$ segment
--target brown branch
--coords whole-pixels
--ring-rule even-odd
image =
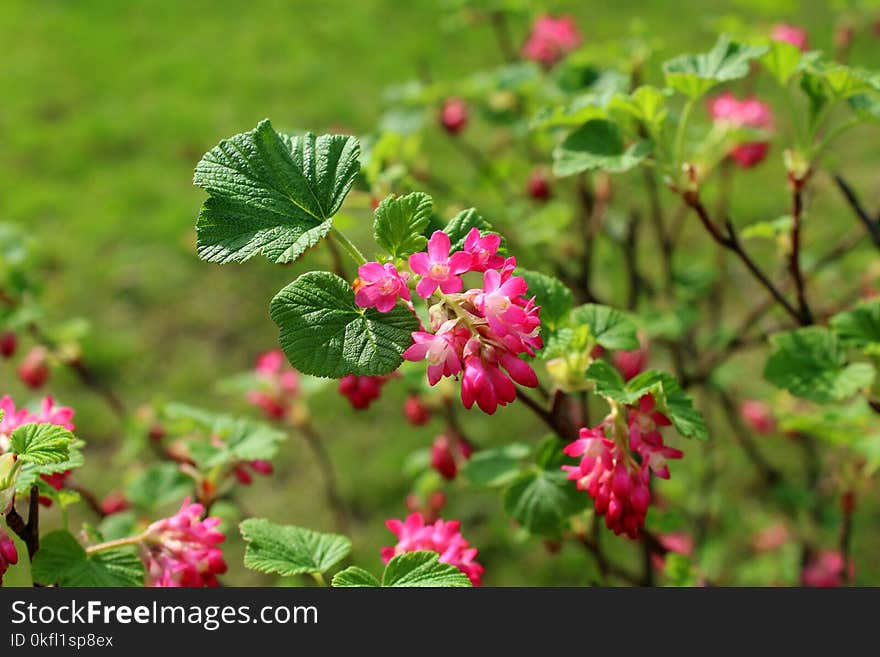
[[[869,235],[876,246],[880,249],[880,216],[876,219],[872,218],[861,202],[856,193],[840,174],[836,174],[833,176],[837,185],[850,207],[867,230]]]
[[[599,569],[603,576],[610,575],[617,577],[631,584],[638,585],[641,581],[639,576],[627,570],[608,560],[597,541],[579,533],[576,538],[584,548],[593,555],[596,560]]]
[[[843,585],[849,584],[851,578],[850,555],[853,515],[855,509],[856,501],[855,493],[852,491],[848,491],[843,494],[841,502],[842,519],[839,537],[839,549],[843,559],[844,567],[842,575]]]
[[[806,298],[805,282],[800,263],[801,229],[804,206],[803,195],[806,182],[809,174],[803,177],[789,176],[789,181],[792,191],[792,215],[791,246],[789,256],[789,270],[794,283],[799,312],[802,324],[808,325],[813,323],[813,316]]]
[[[569,406],[570,398],[561,391],[557,390],[553,396],[551,410],[546,408],[527,394],[522,388],[517,388],[517,396],[522,402],[529,409],[560,438],[566,440],[574,440],[578,434],[578,428],[571,419]]]
[[[13,505],[6,515],[6,524],[26,545],[29,558],[31,562],[39,548],[39,494],[37,485],[33,485],[30,490],[28,518],[26,523]]]

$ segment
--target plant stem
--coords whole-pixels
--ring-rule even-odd
[[[367,261],[363,254],[358,249],[341,231],[334,227],[331,230],[330,234],[332,238],[336,239],[350,257],[355,261],[358,266],[365,264]]]
[[[145,538],[144,534],[140,534],[135,536],[112,540],[87,547],[85,551],[89,555],[113,549],[140,544]]]
[[[29,558],[32,562],[34,557],[39,548],[39,490],[37,485],[33,485],[30,490],[28,517],[27,522],[20,516],[13,505],[7,513],[6,518],[7,525],[25,544],[27,548]]]
[[[326,587],[327,584],[321,572],[312,572],[311,575],[316,582],[319,586]]]
[[[871,217],[862,204],[856,193],[843,177],[839,174],[834,174],[834,180],[847,202],[858,218],[863,224],[867,230],[869,235],[876,246],[880,249],[880,217],[876,218]]]
[[[696,102],[696,98],[690,98],[684,106],[677,129],[674,145],[675,165],[684,165],[684,142],[686,134],[686,128],[691,114]]]
[[[813,317],[806,298],[805,284],[800,263],[800,238],[803,209],[803,194],[806,178],[791,176],[790,181],[792,189],[792,211],[791,248],[789,258],[789,269],[794,282],[799,311],[802,325],[808,325],[813,323]]]

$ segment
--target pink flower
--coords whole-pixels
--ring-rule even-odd
[[[351,374],[340,379],[338,388],[340,393],[348,399],[353,408],[357,410],[363,410],[369,407],[373,401],[379,398],[382,386],[387,382],[389,376],[363,376]]]
[[[740,407],[740,414],[743,420],[750,430],[761,435],[771,435],[775,433],[776,429],[776,422],[771,407],[764,402],[757,400],[744,400]]]
[[[836,550],[822,550],[809,561],[802,571],[801,576],[803,586],[818,587],[838,587],[844,585],[844,577],[847,566],[841,553]],[[848,570],[851,577],[854,569],[851,563]]]
[[[262,409],[265,415],[270,419],[279,420],[284,417],[299,394],[299,375],[288,363],[286,358],[281,350],[273,350],[262,354],[257,358],[254,369],[254,373],[259,385],[256,389],[248,391],[247,400],[252,404]]]
[[[404,521],[389,519],[386,523],[387,528],[397,536],[398,541],[395,546],[382,548],[381,555],[384,562],[388,563],[394,556],[413,551],[432,551],[440,554],[439,561],[455,566],[469,578],[474,586],[480,586],[484,567],[474,560],[479,550],[470,546],[460,533],[460,523],[456,521],[444,522],[441,518],[428,525],[421,513],[412,513]]]
[[[469,271],[473,258],[471,254],[460,251],[450,255],[451,242],[449,236],[444,232],[439,230],[434,232],[427,245],[427,252],[420,252],[412,254],[409,259],[410,268],[417,274],[421,274],[421,278],[416,287],[417,293],[423,298],[430,298],[438,286],[444,294],[458,293],[462,288],[463,284],[459,274]]]
[[[469,267],[470,271],[484,272],[488,269],[495,269],[502,266],[505,259],[497,254],[501,239],[498,234],[491,233],[482,238],[480,231],[475,227],[470,230],[465,239],[463,251],[472,256],[472,261]]]
[[[442,107],[440,117],[441,125],[451,134],[456,134],[462,131],[467,124],[469,116],[468,107],[465,101],[459,98],[453,97],[445,99]]]
[[[569,52],[575,49],[580,45],[582,38],[572,17],[564,16],[557,18],[545,15],[538,18],[533,25],[531,33],[522,50],[523,56],[527,59],[535,61],[549,68],[559,61]]]
[[[624,534],[635,539],[644,523],[651,497],[649,484],[651,475],[669,478],[667,459],[681,458],[682,452],[664,445],[659,427],[670,425],[669,420],[655,409],[654,398],[648,395],[640,400],[639,407],[628,407],[628,432],[621,436],[616,419],[610,416],[597,426],[580,430],[578,439],[566,446],[564,453],[581,461],[575,466],[562,466],[580,490],[586,490],[593,499],[596,513],[605,516],[606,526],[617,534]],[[639,456],[637,461],[633,456],[633,451]]]
[[[751,128],[769,131],[774,129],[774,119],[769,105],[753,97],[740,100],[728,92],[709,100],[709,112],[715,122],[719,124],[742,128]],[[731,148],[730,155],[742,168],[749,168],[758,164],[765,158],[769,150],[769,143],[765,141],[739,144]]]
[[[416,394],[410,394],[405,401],[403,407],[403,412],[407,422],[413,426],[421,426],[430,421],[432,413],[430,408],[424,402],[420,396]]]
[[[444,376],[454,376],[462,370],[460,355],[470,334],[466,329],[459,327],[456,320],[447,320],[434,334],[422,331],[412,333],[414,343],[403,354],[404,359],[415,362],[425,359],[428,360],[427,375],[430,385],[434,385]]]
[[[648,363],[649,355],[648,344],[646,340],[640,340],[641,344],[637,349],[629,351],[618,351],[614,353],[612,358],[614,366],[620,373],[624,380],[628,381],[644,371]]]
[[[31,349],[19,365],[17,372],[20,379],[24,384],[33,389],[38,389],[47,381],[50,375],[50,371],[48,363],[48,352],[43,346],[38,346]]]
[[[661,548],[666,551],[687,556],[692,554],[694,546],[694,541],[692,535],[682,532],[662,534],[657,537]],[[660,552],[652,552],[651,557],[655,569],[662,570],[665,566],[665,555]]]
[[[68,407],[55,406],[54,399],[50,396],[45,397],[41,403],[40,412],[35,414],[30,412],[25,408],[17,409],[12,399],[8,395],[0,398],[0,407],[5,413],[4,417],[0,424],[0,454],[8,448],[11,435],[15,429],[26,424],[54,424],[73,431],[75,427],[72,421],[74,414],[74,410]]]
[[[11,565],[15,565],[18,561],[18,557],[17,550],[13,541],[7,534],[3,528],[0,528],[0,586],[2,586],[3,576]]]
[[[472,453],[472,448],[469,442],[461,436],[442,434],[436,437],[431,448],[431,465],[445,480],[452,480],[456,477],[459,467],[469,459]]]
[[[410,294],[405,277],[399,274],[395,266],[390,263],[382,265],[377,262],[369,262],[359,267],[355,301],[358,306],[364,308],[375,307],[379,312],[386,313],[393,309],[399,298],[410,300]]]
[[[29,421],[40,424],[51,424],[61,426],[70,431],[74,431],[75,427],[72,421],[75,412],[72,408],[60,406],[56,406],[52,396],[47,396],[42,400],[40,412],[32,416]]]
[[[809,50],[809,44],[807,32],[803,29],[786,23],[782,23],[774,26],[771,33],[771,40],[779,42],[785,42],[790,44],[805,52]]]
[[[217,546],[225,540],[225,536],[216,529],[220,522],[220,518],[212,517],[200,520],[205,508],[200,504],[191,504],[190,499],[186,497],[180,509],[174,516],[157,521],[150,525],[144,535],[143,543],[148,585],[158,587],[189,587],[218,586],[217,575],[225,573],[227,569],[221,549]]]

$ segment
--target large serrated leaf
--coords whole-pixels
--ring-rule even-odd
[[[693,99],[698,98],[713,87],[720,83],[745,77],[750,69],[750,62],[766,53],[768,49],[766,46],[750,46],[731,41],[727,36],[721,35],[712,50],[706,53],[681,55],[663,63],[663,71],[668,85]]]
[[[144,585],[144,567],[137,555],[130,547],[112,549],[89,555],[70,532],[63,530],[58,530],[45,535],[41,539],[39,551],[35,555],[32,567],[34,582],[45,585],[57,584],[63,587],[139,587]]]
[[[81,450],[85,442],[75,438],[68,446],[68,454],[66,458],[60,461],[52,461],[41,464],[34,462],[25,462],[16,480],[16,492],[25,493],[38,479],[40,475],[47,475],[75,469],[83,466],[85,461]]]
[[[402,361],[402,354],[412,343],[412,332],[418,330],[419,321],[401,302],[388,313],[381,313],[374,308],[364,309],[356,307],[352,287],[340,277],[328,272],[308,272],[280,291],[271,304],[271,316],[280,329],[280,343],[290,363],[303,373],[336,379],[349,374],[368,375],[383,375],[395,370]]]
[[[382,582],[382,587],[468,587],[472,585],[468,577],[457,568],[449,564],[439,562],[439,555],[434,552],[409,552],[394,557],[388,564],[383,575]]]
[[[352,566],[338,573],[333,577],[331,585],[334,587],[350,587],[354,588],[377,587],[381,586],[380,581],[371,573],[359,567]]]
[[[37,465],[44,465],[63,462],[69,457],[69,450],[75,439],[74,435],[64,427],[52,424],[26,424],[18,427],[12,432],[10,447],[11,451],[17,454],[20,461],[33,463]]]
[[[338,563],[348,555],[351,549],[351,542],[346,536],[318,532],[294,526],[274,524],[265,519],[249,519],[242,522],[240,526],[242,536],[248,544],[243,564],[248,568],[262,572],[279,574],[285,576],[314,573],[323,573]]]
[[[531,532],[539,534],[556,535],[565,520],[585,508],[586,504],[582,493],[577,490],[575,484],[568,480],[564,472],[557,470],[536,469],[521,474],[503,493],[503,504],[506,513]]]
[[[331,230],[331,221],[351,187],[359,168],[359,145],[354,137],[339,135],[290,137],[276,133],[268,119],[259,123],[256,129],[222,141],[204,156],[195,169],[194,184],[206,190],[210,195],[202,207],[197,224],[199,256],[205,260],[218,263],[243,262],[261,253],[275,263],[292,262]]]
[[[872,300],[858,305],[852,310],[840,313],[831,318],[830,323],[832,329],[843,344],[850,345],[864,349],[869,354],[880,355],[880,301]]]

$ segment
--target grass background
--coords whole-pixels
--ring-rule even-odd
[[[208,2],[9,0],[0,5],[0,90],[0,219],[24,226],[36,239],[51,320],[85,316],[92,327],[84,348],[89,364],[132,406],[170,398],[221,410],[249,412],[241,402],[213,392],[216,381],[248,367],[258,353],[277,344],[275,328],[268,317],[268,300],[301,269],[326,264],[320,249],[291,269],[259,261],[217,268],[196,259],[194,221],[204,194],[191,186],[192,169],[200,156],[221,138],[250,128],[267,115],[281,131],[345,129],[357,134],[371,130],[381,113],[383,88],[416,77],[426,65],[437,79],[451,79],[500,63],[490,27],[446,28],[447,5],[423,0]],[[343,491],[356,510],[355,561],[377,569],[378,547],[389,540],[382,520],[405,513],[402,501],[409,485],[399,470],[409,452],[429,444],[438,426],[412,430],[400,421],[401,388],[393,385],[367,414],[346,411],[332,390],[315,397],[313,411],[341,475]],[[649,3],[623,0],[612,2],[549,3],[540,9],[573,13],[587,40],[607,41],[625,33],[633,21],[641,21],[669,53],[709,46],[725,19],[770,26],[780,18],[808,26],[815,47],[828,48],[836,9],[823,2],[712,2],[685,0]],[[466,493],[450,488],[450,515],[463,518],[466,536],[480,548],[489,584],[577,585],[585,582],[593,568],[589,556],[568,546],[557,559],[548,559],[540,541],[517,534],[500,515],[496,496]],[[315,492],[318,480],[310,454],[294,435],[284,448],[276,477],[259,480],[243,497],[244,510],[282,522],[329,530],[333,525]],[[119,485],[114,449],[124,428],[66,373],[57,370],[48,390],[76,409],[79,432],[88,442],[89,460],[79,478],[102,492]],[[502,442],[510,436],[536,438],[544,432],[530,415],[514,405],[489,422],[477,412],[466,416],[473,435],[483,443]],[[713,493],[748,530],[768,522],[765,509],[738,498],[736,477]],[[875,141],[848,140],[852,177],[865,190],[878,156]],[[839,209],[813,213],[821,224],[810,238],[819,244],[823,229],[835,235],[852,220]],[[779,199],[743,188],[742,209],[755,213],[778,212]],[[231,583],[272,583],[238,568],[240,544],[230,540]],[[792,577],[777,561],[762,570],[753,560],[739,580]],[[437,148],[436,172],[459,172],[463,166],[455,151]],[[27,399],[10,366],[0,363],[0,390]],[[877,42],[858,42],[852,59],[877,65]],[[732,472],[747,467],[734,449],[722,453]],[[867,553],[879,547],[874,536],[864,545],[857,530],[857,551]],[[353,230],[356,241],[369,234],[367,219]],[[860,563],[860,576],[869,582],[876,569]],[[516,40],[524,38],[528,22],[513,25]],[[669,486],[687,486],[692,479],[683,474]],[[627,544],[609,543],[635,560]],[[709,452],[699,446],[693,460]]]

